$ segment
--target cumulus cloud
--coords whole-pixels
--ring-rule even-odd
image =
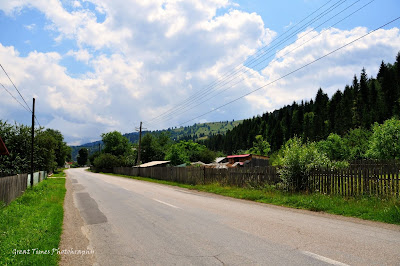
[[[242,62],[258,49],[268,44],[277,35],[264,22],[258,14],[237,10],[237,5],[227,0],[130,0],[95,0],[83,1],[35,0],[11,0],[0,2],[0,9],[7,15],[17,17],[23,8],[34,8],[45,14],[58,45],[73,41],[74,45],[65,50],[64,54],[56,52],[41,52],[39,47],[22,57],[15,47],[0,44],[0,61],[6,66],[17,85],[27,98],[37,96],[38,116],[43,125],[61,130],[65,135],[68,142],[76,144],[100,138],[101,133],[113,130],[131,133],[139,121],[147,121],[166,112],[193,94],[198,96],[192,99],[193,105],[182,104],[181,109],[164,119],[156,120],[151,129],[175,126],[254,90],[366,32],[365,28],[358,28],[348,31],[333,29],[326,31],[319,37],[280,59],[280,57],[305,40],[299,40],[276,55],[276,60],[260,71],[243,67]],[[392,61],[399,48],[399,32],[397,28],[390,30],[382,30],[358,43],[298,73],[192,122],[239,119],[245,118],[278,108],[293,101],[313,97],[319,86],[330,93],[340,88],[365,66],[369,74],[375,74],[381,60]],[[224,83],[216,90],[205,92],[208,85],[236,66],[242,66],[237,79]],[[72,77],[62,61],[69,57],[87,65],[91,70]],[[11,115],[9,110],[19,110],[18,104],[5,97],[0,97],[0,115],[6,117]],[[217,11],[222,8],[228,10],[219,15]],[[315,36],[319,32],[313,31],[309,36]],[[1,75],[0,82],[8,81]],[[99,13],[105,18],[98,20]]]

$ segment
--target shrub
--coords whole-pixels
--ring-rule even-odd
[[[367,153],[368,158],[381,159],[400,159],[400,120],[393,118],[388,120],[387,120],[381,125],[377,123],[373,126],[373,134],[370,140],[370,147]]]
[[[94,161],[94,166],[101,169],[110,169],[114,167],[120,166],[121,164],[120,160],[114,155],[106,153],[104,153],[95,158]]]
[[[307,181],[311,170],[321,167],[331,167],[331,162],[325,153],[319,151],[315,143],[302,144],[302,138],[295,137],[287,142],[282,149],[281,158],[279,159],[282,164],[279,170],[280,175],[283,183],[287,189],[292,189],[296,191],[302,191],[307,189]]]

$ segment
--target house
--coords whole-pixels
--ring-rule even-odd
[[[9,153],[2,139],[1,138],[0,136],[0,155],[9,155]]]
[[[139,165],[141,166],[133,166],[136,167],[144,168],[155,167],[164,167],[169,166],[170,161],[153,161],[151,162],[146,163]]]
[[[265,156],[258,155],[252,154],[244,154],[240,155],[233,155],[227,156],[227,158],[229,162],[229,166],[233,167],[240,166],[254,167],[257,166],[268,166],[269,164],[269,158]]]

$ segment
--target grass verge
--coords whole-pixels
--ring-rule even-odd
[[[68,168],[60,168],[56,170],[55,170],[52,176],[54,178],[59,178],[66,177],[66,175],[64,171],[65,170]]]
[[[317,193],[310,194],[302,193],[289,193],[270,187],[256,189],[252,188],[245,188],[222,186],[218,184],[202,185],[190,185],[148,178],[105,173],[102,174],[117,176],[156,183],[170,185],[195,190],[212,193],[235,198],[288,207],[314,211],[359,218],[367,220],[377,221],[394,224],[400,224],[400,200],[391,198],[389,199],[382,199],[374,196],[348,197],[325,195]]]
[[[31,189],[27,190],[23,195],[12,202],[7,206],[0,208],[0,265],[58,265],[59,257],[57,250],[59,246],[62,231],[63,215],[63,203],[66,190],[64,178],[52,178],[43,181]]]

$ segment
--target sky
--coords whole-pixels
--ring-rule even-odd
[[[0,0],[0,63],[5,72],[0,69],[0,120],[30,125],[31,119],[32,98],[36,99],[35,113],[39,126],[59,130],[69,145],[77,145],[101,139],[100,134],[116,130],[122,133],[134,132],[141,122],[149,130],[186,126],[196,123],[239,120],[270,112],[296,101],[312,99],[320,87],[330,96],[337,90],[343,90],[364,67],[370,76],[376,76],[381,62],[393,63],[400,48],[400,19],[367,34],[400,16],[400,2],[396,0],[300,0],[283,1],[263,0],[75,0]]]

